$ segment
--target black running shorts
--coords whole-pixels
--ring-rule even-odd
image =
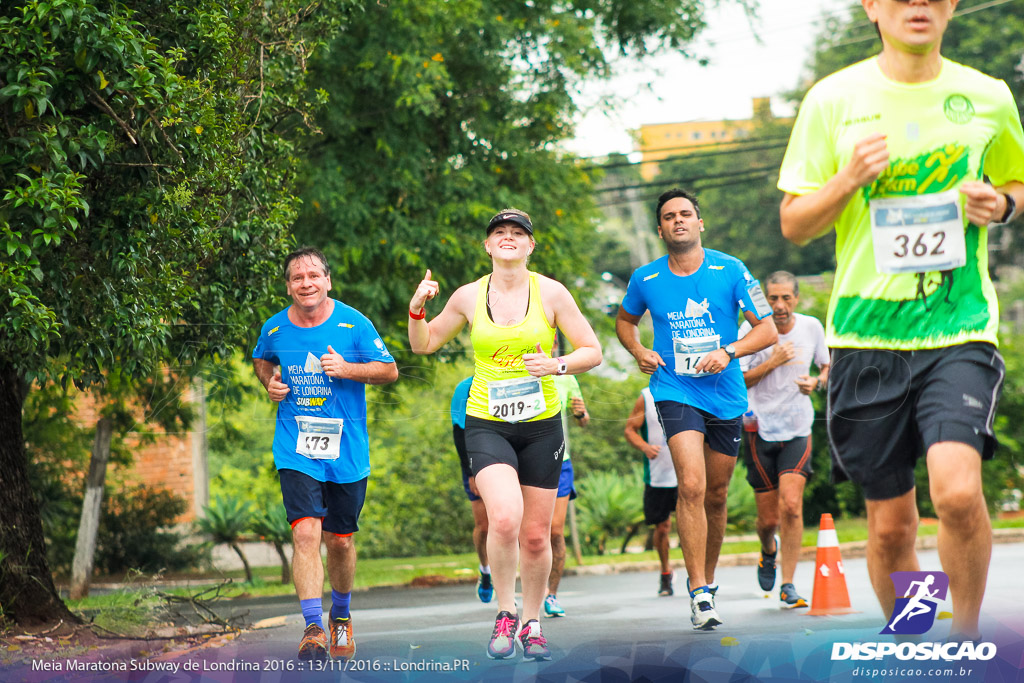
[[[653,487],[646,483],[643,498],[643,508],[646,524],[653,525],[660,524],[668,519],[676,509],[678,487]]]
[[[321,518],[323,531],[340,535],[348,535],[358,531],[358,521],[365,499],[368,477],[349,483],[321,482],[304,473],[295,470],[281,469],[278,473],[288,521],[293,525],[299,520],[306,517]]]
[[[802,475],[808,479],[812,473],[812,443],[811,436],[797,437],[787,441],[765,441],[757,432],[744,432],[747,439],[747,447],[744,460],[747,470],[747,482],[758,492],[766,492],[778,489],[780,475],[789,473]]]
[[[658,401],[654,404],[667,441],[682,431],[698,431],[704,434],[706,444],[714,451],[733,457],[738,455],[742,438],[742,416],[729,419],[719,418],[712,414],[689,405],[673,401]]]
[[[828,391],[829,415],[828,426],[833,458],[833,478],[837,481],[849,479],[862,486],[866,499],[884,500],[898,497],[914,488],[914,468],[917,458],[935,443],[953,441],[971,446],[985,459],[992,458],[997,444],[993,429],[993,421],[1005,373],[1003,359],[994,346],[983,342],[973,342],[944,348],[918,351],[833,349]]]
[[[474,476],[487,466],[500,463],[512,466],[518,473],[521,485],[547,489],[558,489],[565,444],[560,414],[545,419],[512,423],[466,416],[465,443],[471,470]]]

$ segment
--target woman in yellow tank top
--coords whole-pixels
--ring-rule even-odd
[[[418,354],[434,353],[469,323],[475,362],[474,380],[468,402],[465,434],[470,466],[488,515],[487,549],[499,610],[486,653],[492,659],[514,656],[517,641],[529,660],[551,658],[538,621],[551,564],[550,528],[564,448],[557,393],[551,375],[583,373],[602,362],[600,343],[567,289],[558,282],[528,270],[527,262],[535,246],[532,222],[525,212],[507,208],[489,220],[484,246],[493,263],[492,274],[456,289],[439,315],[427,322],[424,304],[438,295],[439,287],[428,269],[410,301],[409,339],[411,349]],[[556,329],[563,333],[575,350],[557,359],[549,356]],[[517,561],[520,567],[523,590],[522,621],[517,609],[514,594]]]

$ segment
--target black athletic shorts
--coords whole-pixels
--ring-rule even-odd
[[[646,524],[655,525],[662,523],[676,510],[677,493],[678,487],[655,487],[645,484],[643,499],[643,510]]]
[[[512,423],[466,416],[465,444],[471,470],[474,476],[487,466],[500,463],[512,466],[518,473],[521,485],[547,489],[558,489],[565,447],[561,416],[557,414],[544,419]]]
[[[799,474],[808,479],[812,473],[812,440],[810,435],[796,438],[786,441],[766,441],[756,432],[745,432],[748,447],[744,459],[747,470],[747,480],[756,492],[768,492],[778,488],[780,474],[786,473]]]
[[[459,459],[464,490],[469,500],[472,502],[482,499],[473,493],[469,485],[469,478],[473,476],[469,468],[468,459],[465,443],[465,429],[453,423],[452,427],[453,435],[453,439]]]
[[[289,523],[293,525],[300,519],[309,517],[322,519],[322,530],[339,535],[347,535],[358,531],[358,521],[365,499],[368,477],[349,483],[321,482],[304,473],[289,469],[278,470],[284,505]]]
[[[935,443],[951,441],[972,446],[985,459],[992,458],[997,444],[993,429],[993,421],[1005,373],[1003,359],[994,346],[983,342],[972,342],[945,348],[917,351],[834,349],[828,383],[829,431],[833,460],[833,478],[837,481],[849,479],[862,486],[866,499],[884,500],[898,497],[914,488],[914,468],[917,458]]]
[[[699,431],[705,435],[705,441],[712,450],[733,457],[738,455],[742,438],[742,415],[729,419],[723,419],[689,405],[673,401],[656,401],[655,406],[667,441],[677,434],[686,431]]]

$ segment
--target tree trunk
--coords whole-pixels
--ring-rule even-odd
[[[239,557],[243,564],[247,583],[253,583],[253,575],[249,564],[241,548],[236,541],[229,544]]]
[[[281,561],[281,584],[291,584],[291,577],[289,563],[282,543],[275,542],[274,546],[278,554]]]
[[[627,528],[627,532],[622,544],[620,552],[621,554],[625,554],[627,550],[627,547],[632,538],[638,533],[642,525],[643,522],[632,525]]]
[[[78,600],[88,595],[91,576],[93,568],[97,536],[101,513],[106,470],[109,459],[113,425],[110,418],[100,418],[97,423],[95,438],[91,457],[73,563],[70,596],[71,600]]]
[[[568,501],[568,515],[571,543],[573,553],[577,566],[583,566],[583,561],[580,540],[578,530],[575,506],[573,500]]]
[[[67,608],[57,594],[48,565],[38,504],[29,483],[22,425],[22,406],[25,394],[21,378],[15,368],[4,359],[0,359],[0,615],[23,625],[57,622],[62,619],[75,624],[79,621]]]

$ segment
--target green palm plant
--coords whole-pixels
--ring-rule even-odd
[[[239,544],[240,537],[249,529],[252,517],[251,508],[249,502],[237,496],[231,495],[220,495],[214,497],[210,505],[204,506],[204,517],[200,518],[197,523],[200,530],[210,536],[215,543],[225,543],[234,550],[242,562],[248,584],[253,582],[252,572],[248,561]]]
[[[580,495],[576,502],[578,507],[580,531],[585,540],[601,555],[605,553],[608,539],[615,536],[632,535],[643,521],[642,478],[638,467],[628,476],[607,472],[592,472],[578,482]]]
[[[291,580],[289,563],[283,547],[292,541],[292,529],[287,519],[287,515],[283,505],[276,505],[258,511],[252,519],[251,530],[264,540],[272,544],[279,556],[281,563],[281,584],[289,584]]]

